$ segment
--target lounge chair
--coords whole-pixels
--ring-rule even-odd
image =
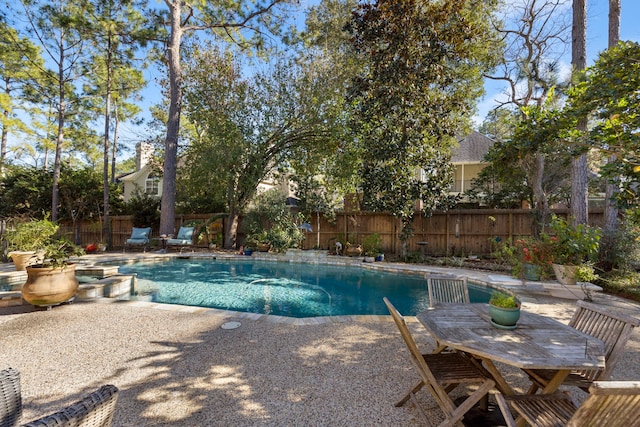
[[[124,250],[125,252],[127,247],[142,247],[145,252],[149,245],[149,238],[151,231],[151,227],[143,228],[138,228],[134,227],[132,230],[131,237],[125,241],[123,252]]]
[[[186,227],[182,226],[184,227],[180,227],[178,234],[176,238],[168,239],[166,242],[166,247],[168,248],[172,246],[178,246],[181,253],[184,248],[193,245],[193,236],[195,227]]]

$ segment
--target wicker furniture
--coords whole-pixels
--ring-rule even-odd
[[[468,287],[467,278],[460,278],[448,276],[442,276],[426,275],[427,281],[429,301],[430,307],[443,303],[470,303],[470,299]]]
[[[617,362],[622,354],[625,346],[631,335],[634,328],[640,325],[640,320],[629,316],[612,312],[608,308],[583,301],[577,301],[577,309],[569,323],[571,327],[603,341],[605,346],[605,355],[606,365],[604,369],[581,369],[572,371],[562,384],[578,387],[586,392],[594,381],[609,380]],[[533,383],[527,394],[534,394],[538,388],[545,387],[554,375],[555,371],[532,369],[524,369]]]
[[[602,382],[593,382],[589,389],[589,395],[577,409],[565,393],[556,393],[549,395],[502,396],[501,393],[495,396],[508,427],[514,427],[516,424],[509,410],[507,403],[531,426],[538,427],[640,427],[640,381],[604,381]]]
[[[16,426],[18,421],[21,416],[22,412],[21,390],[20,383],[20,376],[19,371],[13,368],[0,370],[0,427],[11,427]]]
[[[97,390],[71,405],[57,412],[22,425],[23,427],[111,427],[119,389],[113,385],[104,385]],[[8,368],[0,372],[0,427],[12,427],[16,426],[22,414],[22,407],[20,381],[20,374],[16,369]]]
[[[494,327],[491,323],[488,304],[471,304],[444,304],[423,311],[417,314],[417,318],[440,344],[455,350],[464,352],[481,361],[483,365],[491,374],[496,382],[497,388],[504,394],[511,395],[516,394],[496,367],[495,362],[504,363],[524,370],[541,369],[554,371],[554,378],[544,387],[543,394],[553,393],[573,369],[603,369],[605,365],[605,350],[602,341],[548,317],[522,310],[517,329],[505,330]]]
[[[112,385],[105,385],[84,398],[60,411],[23,425],[23,427],[111,427],[119,389]]]
[[[400,406],[411,399],[427,423],[430,424],[422,409],[414,397],[414,393],[425,386],[445,415],[445,419],[439,426],[461,425],[461,421],[466,413],[477,403],[483,399],[495,385],[494,381],[490,379],[483,369],[463,354],[455,352],[445,353],[421,354],[415,341],[407,326],[404,318],[386,298],[383,299],[409,350],[411,359],[419,373],[421,381],[409,391],[405,397],[395,405]],[[476,390],[457,406],[448,393],[461,384],[473,384]]]

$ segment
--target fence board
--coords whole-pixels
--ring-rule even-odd
[[[435,212],[430,218],[417,213],[412,224],[414,234],[407,241],[407,249],[411,252],[420,252],[419,242],[428,242],[426,252],[435,255],[478,255],[489,254],[492,249],[491,244],[498,239],[504,242],[519,236],[530,236],[534,219],[533,211],[525,209],[517,210],[453,210],[445,212]],[[361,244],[364,238],[373,233],[378,233],[382,239],[382,249],[385,254],[399,254],[401,246],[399,221],[389,214],[365,212],[338,212],[334,221],[330,221],[322,215],[309,219],[314,231],[305,233],[303,247],[309,249],[316,247],[321,249],[334,250],[336,241],[348,238],[354,243]],[[111,216],[112,248],[121,248],[130,235],[133,224],[133,216]],[[80,244],[85,245],[103,241],[101,223],[85,221],[80,226]],[[215,214],[176,215],[175,230],[186,224],[202,224]],[[589,211],[589,220],[592,225],[602,225],[604,211],[600,210]],[[61,231],[69,236],[73,236],[73,226],[69,224],[62,224]],[[223,220],[218,220],[210,236],[223,231]],[[196,243],[196,246],[207,247],[210,242],[209,235],[205,234],[204,239]],[[555,214],[566,217],[568,210],[554,210]],[[152,229],[152,237],[158,237],[157,227]],[[241,242],[244,236],[238,235]],[[493,222],[490,217],[496,218]]]

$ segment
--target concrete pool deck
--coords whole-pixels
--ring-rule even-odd
[[[258,425],[351,426],[404,426],[421,425],[421,419],[411,403],[397,409],[392,404],[418,378],[399,333],[389,316],[349,316],[341,318],[292,319],[171,305],[97,298],[59,306],[47,311],[24,305],[0,307],[0,369],[12,366],[21,371],[25,422],[58,409],[107,382],[121,389],[113,426],[254,426]],[[552,316],[566,323],[574,311],[574,299],[558,298],[534,285],[512,283],[500,274],[418,265],[407,265],[418,273],[429,271],[463,273],[475,281],[506,281],[522,297],[524,309]],[[614,373],[613,380],[640,380],[640,331],[635,330]],[[640,318],[640,306],[629,301],[594,292],[595,302]],[[409,324],[424,352],[433,347],[433,342],[415,318],[409,318]],[[502,366],[508,380],[522,392],[528,385],[526,377],[516,369]],[[418,398],[434,420],[442,420],[438,407],[426,392],[419,392]],[[82,257],[85,261],[121,259],[122,253]],[[242,323],[238,329],[222,329],[230,320]],[[155,254],[125,254],[127,258],[159,257]],[[1,264],[0,270],[12,275],[13,265]],[[379,268],[395,268],[394,263],[384,263]]]

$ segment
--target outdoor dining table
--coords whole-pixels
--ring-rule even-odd
[[[572,370],[585,369],[603,369],[605,365],[605,349],[602,341],[581,332],[552,318],[523,310],[516,328],[511,330],[500,329],[492,325],[488,304],[472,303],[474,304],[440,304],[416,314],[417,319],[429,331],[439,344],[466,353],[479,360],[495,380],[497,388],[505,395],[515,395],[514,391],[497,368],[494,362],[499,362],[525,370],[532,369],[542,369],[557,370],[556,375],[541,392],[545,394],[555,392]]]

